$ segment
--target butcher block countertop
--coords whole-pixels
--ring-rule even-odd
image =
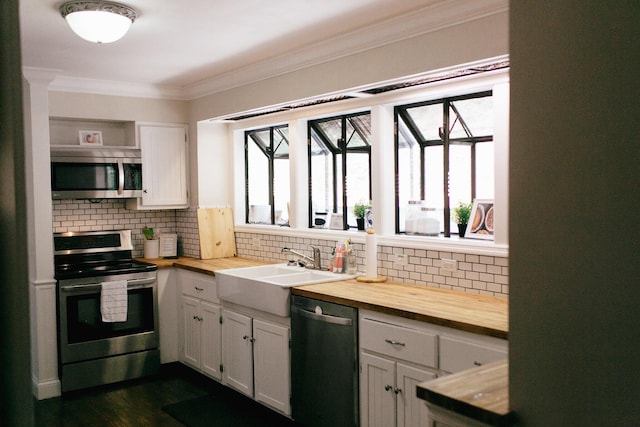
[[[398,316],[427,322],[460,330],[504,339],[508,339],[508,302],[506,298],[475,294],[418,285],[394,282],[368,283],[352,279],[347,280],[292,287],[293,294]],[[237,257],[202,260],[188,257],[181,257],[177,259],[139,259],[156,264],[160,268],[176,267],[215,276],[215,271],[223,269],[247,267],[266,264],[265,262]]]
[[[367,283],[354,280],[340,281],[293,287],[292,294],[385,313],[475,333],[504,339],[508,339],[508,302],[506,298],[481,295],[411,284],[404,284],[395,282]]]
[[[417,396],[431,404],[493,426],[508,426],[513,425],[514,415],[509,409],[508,382],[508,361],[505,359],[426,382],[417,385]]]
[[[153,259],[138,258],[138,260],[155,264],[160,268],[169,268],[173,267],[185,269],[205,274],[215,275],[215,271],[224,269],[248,267],[266,264],[265,262],[237,257],[233,257],[213,259],[209,259],[205,260],[191,257],[180,257],[176,259],[165,258]]]

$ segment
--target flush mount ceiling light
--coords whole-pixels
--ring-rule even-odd
[[[59,9],[62,16],[67,22],[73,31],[80,37],[86,40],[97,43],[110,43],[118,40],[125,35],[137,16],[136,11],[128,6],[114,2],[104,1],[69,1],[62,4]]]

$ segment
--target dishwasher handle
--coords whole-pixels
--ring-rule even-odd
[[[321,322],[335,324],[339,325],[350,326],[353,324],[353,319],[329,315],[324,314],[320,314],[297,307],[293,305],[292,310],[293,312],[298,314],[303,317],[314,320],[321,321]]]

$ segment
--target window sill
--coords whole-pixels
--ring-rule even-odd
[[[508,245],[498,244],[492,241],[478,240],[454,237],[446,238],[440,237],[395,235],[378,235],[377,241],[379,245],[429,250],[433,250],[491,256],[508,257]],[[339,240],[350,239],[356,243],[365,243],[365,232],[355,230],[305,229],[293,229],[289,227],[266,225],[243,224],[235,226],[235,232],[254,233],[328,240]]]

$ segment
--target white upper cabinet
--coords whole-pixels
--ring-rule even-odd
[[[137,124],[137,135],[142,153],[143,171],[142,181],[143,185],[143,197],[136,199],[129,199],[126,206],[131,209],[172,209],[188,207],[187,140],[187,125],[151,124]]]

